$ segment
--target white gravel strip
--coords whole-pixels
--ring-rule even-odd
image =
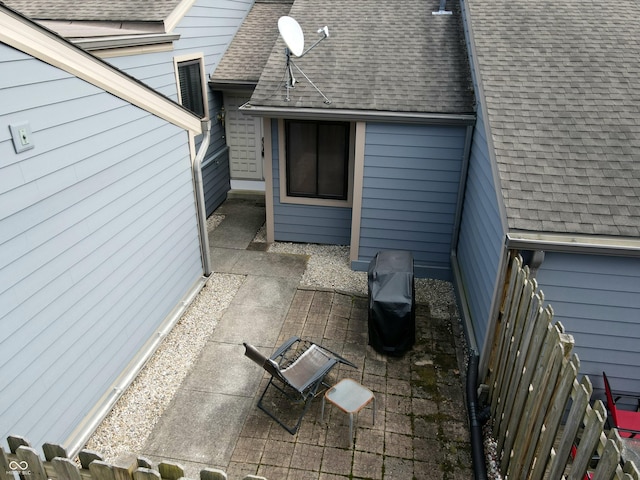
[[[218,226],[225,219],[225,215],[221,214],[217,214],[213,213],[207,220],[207,228],[208,232],[210,232]]]
[[[139,454],[157,422],[169,404],[216,327],[219,320],[244,281],[246,276],[214,273],[138,376],[117,402],[113,409],[90,438],[85,448],[99,452],[106,460],[111,462],[130,453]]]
[[[351,270],[349,256],[349,246],[344,246],[290,243],[286,242],[274,242],[269,246],[268,251],[273,252],[309,255],[308,265],[301,281],[302,285],[320,288],[326,288],[366,295],[368,289],[367,272],[359,272]],[[431,279],[415,278],[416,302],[430,305],[431,315],[439,317],[448,317],[456,306],[452,283],[444,281]],[[261,241],[260,231],[255,241]]]

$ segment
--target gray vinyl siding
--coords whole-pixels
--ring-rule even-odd
[[[211,142],[202,164],[203,188],[204,190],[206,213],[208,217],[227,199],[227,193],[230,189],[229,151],[224,136],[224,128],[221,123],[215,119],[215,115],[212,115],[211,138]],[[222,106],[222,94],[219,92],[210,92],[209,99],[209,112],[219,112]]]
[[[180,35],[180,39],[173,43],[173,51],[141,54],[109,58],[105,60],[174,100],[178,98],[173,58],[178,56],[201,53],[204,55],[205,71],[208,76],[214,71],[236,32],[253,4],[253,0],[198,0],[172,32]]]
[[[280,241],[340,245],[349,245],[351,228],[351,208],[301,205],[280,202],[280,182],[278,136],[278,124],[277,120],[272,120],[272,157],[274,220],[274,240]]]
[[[466,127],[368,123],[366,129],[363,190],[358,262],[354,263],[354,268],[364,269],[379,250],[408,250],[413,252],[416,276],[451,280],[450,256],[453,232],[465,143]]]
[[[62,442],[98,400],[159,325],[202,274],[187,132],[60,70],[0,43],[0,72],[12,72],[0,77],[0,221],[0,379],[0,435],[21,434],[37,445],[44,441]],[[35,149],[16,155],[6,125],[20,121],[30,121]]]
[[[176,27],[174,33],[180,34],[180,39],[174,43],[174,51],[109,58],[107,61],[177,102],[178,97],[173,58],[178,56],[203,53],[206,77],[203,81],[208,82],[208,76],[212,74],[241,24],[253,4],[253,0],[198,0]],[[211,143],[203,161],[203,180],[207,215],[211,214],[226,198],[230,185],[228,162],[229,158],[224,137],[224,129],[216,117],[222,107],[222,100],[219,93],[209,90],[209,117],[212,123],[211,134]]]
[[[474,330],[478,347],[482,346],[487,332],[491,309],[492,300],[500,268],[500,259],[505,237],[491,165],[484,126],[482,119],[482,110],[479,104],[476,124],[473,135],[457,249],[457,259],[460,276],[456,282],[459,287],[458,295],[467,307]]]
[[[640,392],[640,348],[640,271],[640,258],[597,256],[548,252],[536,276],[540,287],[545,295],[545,301],[553,307],[555,319],[563,324],[566,331],[574,336],[576,344],[575,350],[581,361],[580,373],[589,375],[597,391],[596,396],[603,396],[602,371],[606,372],[613,389],[631,392]]]

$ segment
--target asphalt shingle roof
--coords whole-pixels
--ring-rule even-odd
[[[213,82],[230,83],[257,83],[274,44],[278,36],[277,22],[280,17],[288,14],[294,0],[257,0],[253,6],[224,55],[212,76]]]
[[[81,1],[65,0],[3,0],[7,6],[33,19],[44,20],[101,21],[112,21],[119,20],[132,22],[139,21],[164,21],[182,0],[85,0]]]
[[[473,96],[466,53],[461,37],[460,13],[456,2],[450,1],[447,6],[455,11],[453,15],[433,16],[432,12],[438,10],[440,0],[296,0],[289,14],[299,22],[305,35],[305,44],[307,48],[321,36],[315,32],[327,24],[331,36],[305,56],[294,61],[332,102],[329,106],[323,103],[323,99],[294,68],[294,75],[300,82],[291,93],[291,102],[285,102],[284,78],[285,70],[285,45],[282,39],[278,36],[251,101],[252,105],[274,107],[306,107],[330,109],[349,109],[373,111],[434,113],[473,113]]]
[[[541,232],[640,237],[640,27],[640,1],[607,2],[598,0],[566,0],[554,3],[526,0],[467,0],[470,15],[480,79],[497,160],[510,229]]]

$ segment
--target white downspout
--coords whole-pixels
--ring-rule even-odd
[[[206,220],[207,219],[202,174],[202,163],[208,149],[210,142],[211,134],[210,130],[211,126],[211,120],[202,120],[202,129],[204,136],[199,149],[192,163],[192,172],[195,190],[198,229],[200,238],[200,246],[204,276],[207,277],[211,275],[212,271],[208,235]]]

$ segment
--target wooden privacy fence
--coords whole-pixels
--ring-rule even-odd
[[[6,480],[18,478],[28,480],[181,480],[187,480],[183,469],[179,464],[170,462],[162,462],[155,466],[147,459],[140,457],[129,466],[120,466],[109,464],[96,452],[84,450],[79,453],[77,462],[68,458],[67,454],[63,447],[53,444],[43,444],[44,461],[23,437],[11,436],[7,439],[9,449],[8,453],[0,446],[0,480]],[[217,469],[207,468],[200,471],[200,480],[228,480],[226,473]],[[262,477],[249,475],[243,480],[267,480]]]
[[[604,433],[607,409],[599,399],[591,405],[592,384],[586,375],[578,383],[579,359],[573,352],[574,338],[565,332],[561,322],[553,323],[553,310],[550,305],[543,308],[544,294],[538,290],[536,280],[530,276],[528,267],[523,267],[521,257],[517,256],[512,261],[503,301],[496,329],[485,383],[488,387],[488,399],[490,403],[493,435],[497,443],[500,467],[503,477],[511,479],[559,479],[563,477],[582,480],[596,452],[601,456],[594,473],[596,479],[640,479],[640,475],[634,463],[621,458],[622,440],[614,429],[608,438]],[[567,408],[569,412],[562,426]]]

